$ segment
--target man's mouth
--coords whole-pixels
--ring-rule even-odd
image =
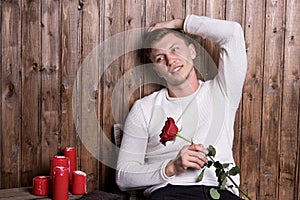
[[[178,66],[170,70],[171,73],[174,73],[180,70],[183,66],[184,65],[179,65],[181,66]]]

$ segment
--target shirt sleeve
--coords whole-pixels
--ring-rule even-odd
[[[184,24],[184,31],[194,35],[198,35],[205,39],[206,38],[214,42],[219,45],[221,49],[220,52],[218,68],[218,73],[215,78],[219,83],[226,96],[227,96],[231,105],[237,108],[241,97],[244,81],[247,69],[247,60],[244,36],[242,28],[238,22],[229,21],[214,19],[202,16],[190,15],[186,17]]]
[[[126,120],[124,128],[124,134],[122,139],[122,143],[120,148],[117,166],[116,181],[120,189],[124,191],[127,190],[133,190],[146,188],[148,186],[160,184],[168,181],[169,178],[164,174],[164,169],[169,160],[165,160],[164,162],[152,163],[150,164],[145,161],[145,156],[147,148],[148,138],[146,121],[143,115],[142,107],[140,105],[138,100],[132,108]]]

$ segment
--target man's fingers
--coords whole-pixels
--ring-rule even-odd
[[[203,146],[205,145],[199,144],[192,144],[194,145],[190,145],[189,149],[192,150],[200,152],[206,155],[208,154],[208,150]]]

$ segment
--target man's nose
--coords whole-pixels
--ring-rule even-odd
[[[172,65],[173,64],[175,63],[177,58],[175,57],[177,56],[171,53],[168,53],[166,57],[167,57],[167,64],[170,68]]]

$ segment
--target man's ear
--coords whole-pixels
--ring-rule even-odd
[[[195,48],[194,44],[190,43],[192,44],[189,44],[189,47],[188,45],[192,59],[195,59],[197,54],[196,52],[196,48]]]

